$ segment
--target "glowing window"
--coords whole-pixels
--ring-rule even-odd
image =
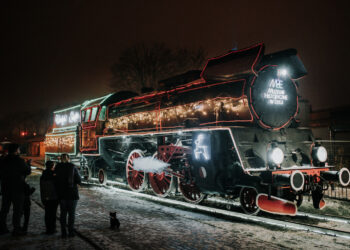
[[[95,121],[98,109],[98,107],[94,107],[93,109],[92,107],[92,112],[91,116],[90,121]]]
[[[89,120],[90,115],[91,111],[91,109],[88,109],[87,108],[85,117],[84,122],[88,122]]]

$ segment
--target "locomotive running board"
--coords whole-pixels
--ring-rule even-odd
[[[297,213],[297,206],[292,202],[287,200],[272,196],[268,197],[268,195],[266,194],[258,194],[256,201],[257,206],[263,211],[270,213],[276,214],[283,215],[295,216]]]

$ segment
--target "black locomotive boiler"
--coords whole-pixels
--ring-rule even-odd
[[[315,208],[320,209],[326,206],[322,194],[331,182],[339,182],[345,186],[350,183],[349,170],[345,168],[335,171],[327,163],[327,150],[317,143],[309,129],[300,127],[297,118],[299,107],[298,80],[306,75],[306,70],[295,49],[291,49],[265,55],[263,43],[245,49],[232,51],[222,56],[210,59],[202,71],[193,71],[161,81],[158,91],[140,95],[130,92],[120,92],[84,102],[80,105],[55,112],[55,121],[53,130],[46,135],[47,157],[53,159],[63,152],[69,153],[77,162],[86,178],[97,177],[102,184],[108,180],[125,182],[132,190],[139,192],[151,188],[157,196],[165,197],[174,190],[179,191],[188,202],[200,203],[208,194],[239,198],[243,209],[246,213],[255,214],[261,210],[272,213],[295,215],[304,194],[311,194]],[[152,167],[162,165],[161,171],[157,171]]]

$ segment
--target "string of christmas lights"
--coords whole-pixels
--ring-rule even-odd
[[[51,153],[63,153],[61,152],[68,153],[74,153],[75,151],[75,133],[71,133],[67,134],[60,134],[54,135],[50,134],[46,135],[45,142],[44,140],[45,148],[46,152]]]
[[[234,121],[251,120],[251,116],[249,110],[246,98],[240,98],[240,99],[228,97],[227,98],[219,97],[221,98],[210,99],[172,107],[168,108],[136,113],[109,119],[105,126],[109,129],[112,129],[118,131],[146,128],[154,128],[158,126],[167,127],[177,126],[184,123],[186,119],[197,119],[201,123],[205,123],[225,121]]]

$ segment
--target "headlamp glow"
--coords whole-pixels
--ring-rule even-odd
[[[288,74],[288,70],[285,68],[280,68],[279,70],[278,68],[277,75],[281,77],[286,77]]]
[[[322,146],[318,146],[320,147],[315,148],[316,152],[316,154],[315,154],[318,161],[321,162],[325,162],[327,159],[327,150]]]
[[[270,162],[275,163],[273,164],[279,165],[283,162],[284,158],[284,154],[282,150],[280,148],[276,147],[275,147],[270,151],[269,156],[269,158]]]

